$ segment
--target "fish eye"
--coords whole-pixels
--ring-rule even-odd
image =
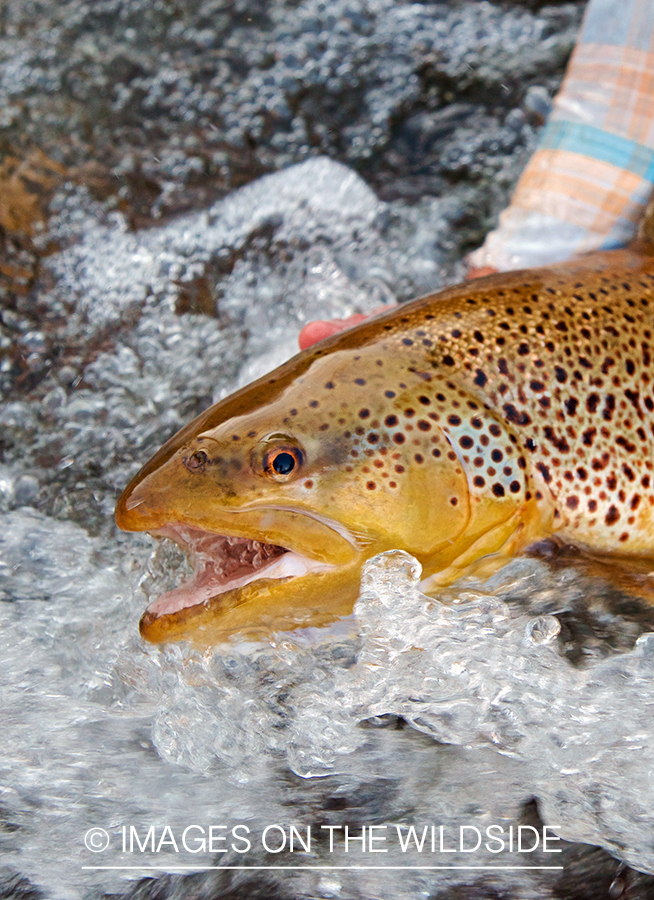
[[[284,480],[298,469],[302,460],[302,455],[300,450],[293,446],[284,446],[269,449],[265,454],[263,461],[263,467],[266,474],[276,480]]]

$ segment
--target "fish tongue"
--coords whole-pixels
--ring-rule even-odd
[[[208,563],[199,569],[189,581],[170,591],[164,593],[148,607],[148,611],[157,616],[172,614],[182,609],[206,603],[224,589],[225,580],[222,571],[217,571],[213,563]]]

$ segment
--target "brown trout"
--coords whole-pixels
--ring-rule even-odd
[[[408,303],[309,348],[272,373],[213,406],[168,441],[123,491],[115,515],[120,528],[171,538],[187,551],[196,572],[189,582],[154,601],[141,619],[141,634],[152,642],[185,638],[209,645],[237,632],[260,635],[275,629],[321,624],[352,611],[364,561],[379,552],[399,548],[415,556],[423,566],[425,593],[455,579],[474,565],[481,571],[552,535],[591,551],[639,559],[654,557],[654,257],[645,249],[595,253],[570,263],[481,278]]]

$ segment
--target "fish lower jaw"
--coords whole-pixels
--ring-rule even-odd
[[[309,573],[328,571],[336,567],[304,557],[293,551],[285,551],[280,555],[242,575],[226,579],[213,562],[205,562],[189,581],[176,588],[161,595],[147,608],[146,615],[155,618],[172,615],[184,609],[202,605],[206,606],[217,599],[223,594],[236,590],[261,579],[286,579],[300,577]]]

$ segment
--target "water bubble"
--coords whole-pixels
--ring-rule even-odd
[[[528,624],[526,630],[526,636],[534,645],[546,645],[552,643],[557,637],[562,629],[559,620],[553,616],[541,616]]]

